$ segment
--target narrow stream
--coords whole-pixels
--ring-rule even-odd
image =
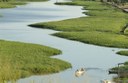
[[[26,26],[29,24],[40,22],[44,22],[60,20],[85,16],[85,15],[81,13],[83,12],[82,7],[78,6],[60,6],[52,4],[56,1],[53,0],[46,2],[33,2],[28,4],[24,6],[19,6],[16,8],[4,9],[0,9],[0,13],[4,14],[2,15],[4,16],[0,18],[0,39],[15,41],[25,42],[30,43],[34,43],[48,46],[53,47],[59,49],[64,53],[62,54],[54,57],[70,62],[74,68],[66,70],[59,73],[54,74],[37,76],[37,75],[26,78],[20,79],[16,82],[19,83],[100,83],[101,80],[106,79],[113,79],[111,78],[115,75],[108,75],[108,69],[114,66],[117,66],[118,63],[127,61],[128,57],[122,56],[115,54],[116,51],[121,50],[117,48],[111,48],[103,47],[92,45],[90,45],[78,42],[52,36],[50,34],[56,33],[57,31],[45,29],[41,29],[33,28]],[[79,68],[89,68],[83,76],[79,77],[75,77],[74,72]]]

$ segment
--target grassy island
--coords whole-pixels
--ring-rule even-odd
[[[71,64],[61,60],[54,58],[50,58],[50,56],[57,55],[61,53],[61,51],[56,49],[45,46],[34,44],[25,43],[15,42],[0,40],[0,83],[5,83],[2,81],[9,80],[15,80],[19,78],[28,76],[38,74],[44,74],[55,73],[66,69],[71,67]]]

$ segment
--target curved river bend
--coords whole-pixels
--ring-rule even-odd
[[[119,50],[118,48],[109,48],[91,45],[85,44],[78,42],[52,36],[49,34],[56,33],[57,31],[45,29],[40,29],[28,27],[27,25],[30,24],[38,22],[45,22],[65,19],[74,18],[82,16],[86,16],[82,14],[83,10],[80,9],[83,7],[77,6],[60,6],[52,4],[56,1],[49,1],[47,2],[33,2],[28,4],[24,6],[18,6],[17,8],[5,9],[0,9],[0,13],[1,13],[5,16],[0,18],[0,39],[16,41],[32,43],[40,44],[56,48],[62,50],[63,54],[54,57],[62,59],[71,63],[73,67],[72,69],[69,69],[59,73],[47,75],[39,76],[33,76],[26,78],[18,80],[17,83],[33,83],[31,82],[38,83],[100,83],[100,80],[106,79],[110,79],[114,76],[112,75],[108,75],[108,74],[107,70],[112,67],[117,65],[118,63],[127,61],[128,57],[116,55],[115,52]],[[77,78],[74,75],[75,70],[82,67],[85,68],[91,68],[82,76]]]

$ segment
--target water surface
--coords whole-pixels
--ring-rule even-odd
[[[27,25],[38,22],[44,22],[61,20],[65,19],[74,18],[82,16],[86,16],[85,15],[81,13],[83,12],[82,7],[78,6],[61,6],[52,4],[56,1],[53,0],[52,1],[44,2],[33,2],[28,4],[24,6],[18,6],[17,8],[5,9],[0,9],[0,13],[4,14],[3,15],[3,16],[0,20],[0,39],[15,41],[25,42],[30,43],[34,43],[48,46],[53,47],[59,49],[64,53],[62,54],[54,57],[70,62],[72,64],[72,68],[59,73],[47,75],[37,76],[33,76],[26,78],[18,80],[17,83],[32,83],[30,82],[39,83],[100,83],[100,80],[107,79],[113,79],[111,78],[115,75],[108,75],[108,69],[114,66],[117,66],[118,63],[127,61],[128,57],[122,56],[115,54],[116,51],[121,50],[117,48],[111,48],[103,47],[92,45],[90,45],[78,42],[52,36],[50,34],[56,33],[57,31],[45,29],[32,28],[28,26]],[[83,68],[89,68],[83,76],[79,77],[78,78],[74,76],[74,72],[79,68]]]

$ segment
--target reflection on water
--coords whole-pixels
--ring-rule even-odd
[[[0,12],[5,16],[1,18],[0,19],[0,39],[1,39],[24,42],[40,44],[52,47],[59,49],[63,51],[63,54],[53,57],[58,58],[67,61],[71,63],[73,67],[72,68],[59,73],[47,75],[39,76],[33,76],[26,78],[18,80],[18,82],[16,83],[33,83],[31,82],[38,83],[98,83],[103,79],[111,79],[113,75],[108,75],[108,74],[107,70],[112,67],[117,65],[117,63],[123,62],[127,60],[128,58],[124,56],[118,56],[118,55],[114,53],[120,49],[114,48],[108,48],[91,45],[85,44],[79,42],[67,40],[65,39],[52,36],[50,34],[58,32],[56,31],[44,29],[39,29],[28,27],[27,25],[32,23],[39,22],[45,22],[50,21],[59,20],[77,17],[83,16],[82,12],[84,11],[80,9],[83,7],[75,6],[57,6],[52,3],[56,1],[50,1],[48,2],[33,2],[24,6],[19,6],[18,8],[6,9],[1,9]],[[77,78],[74,74],[77,69],[79,69],[80,68],[84,68],[87,70],[83,76]]]

